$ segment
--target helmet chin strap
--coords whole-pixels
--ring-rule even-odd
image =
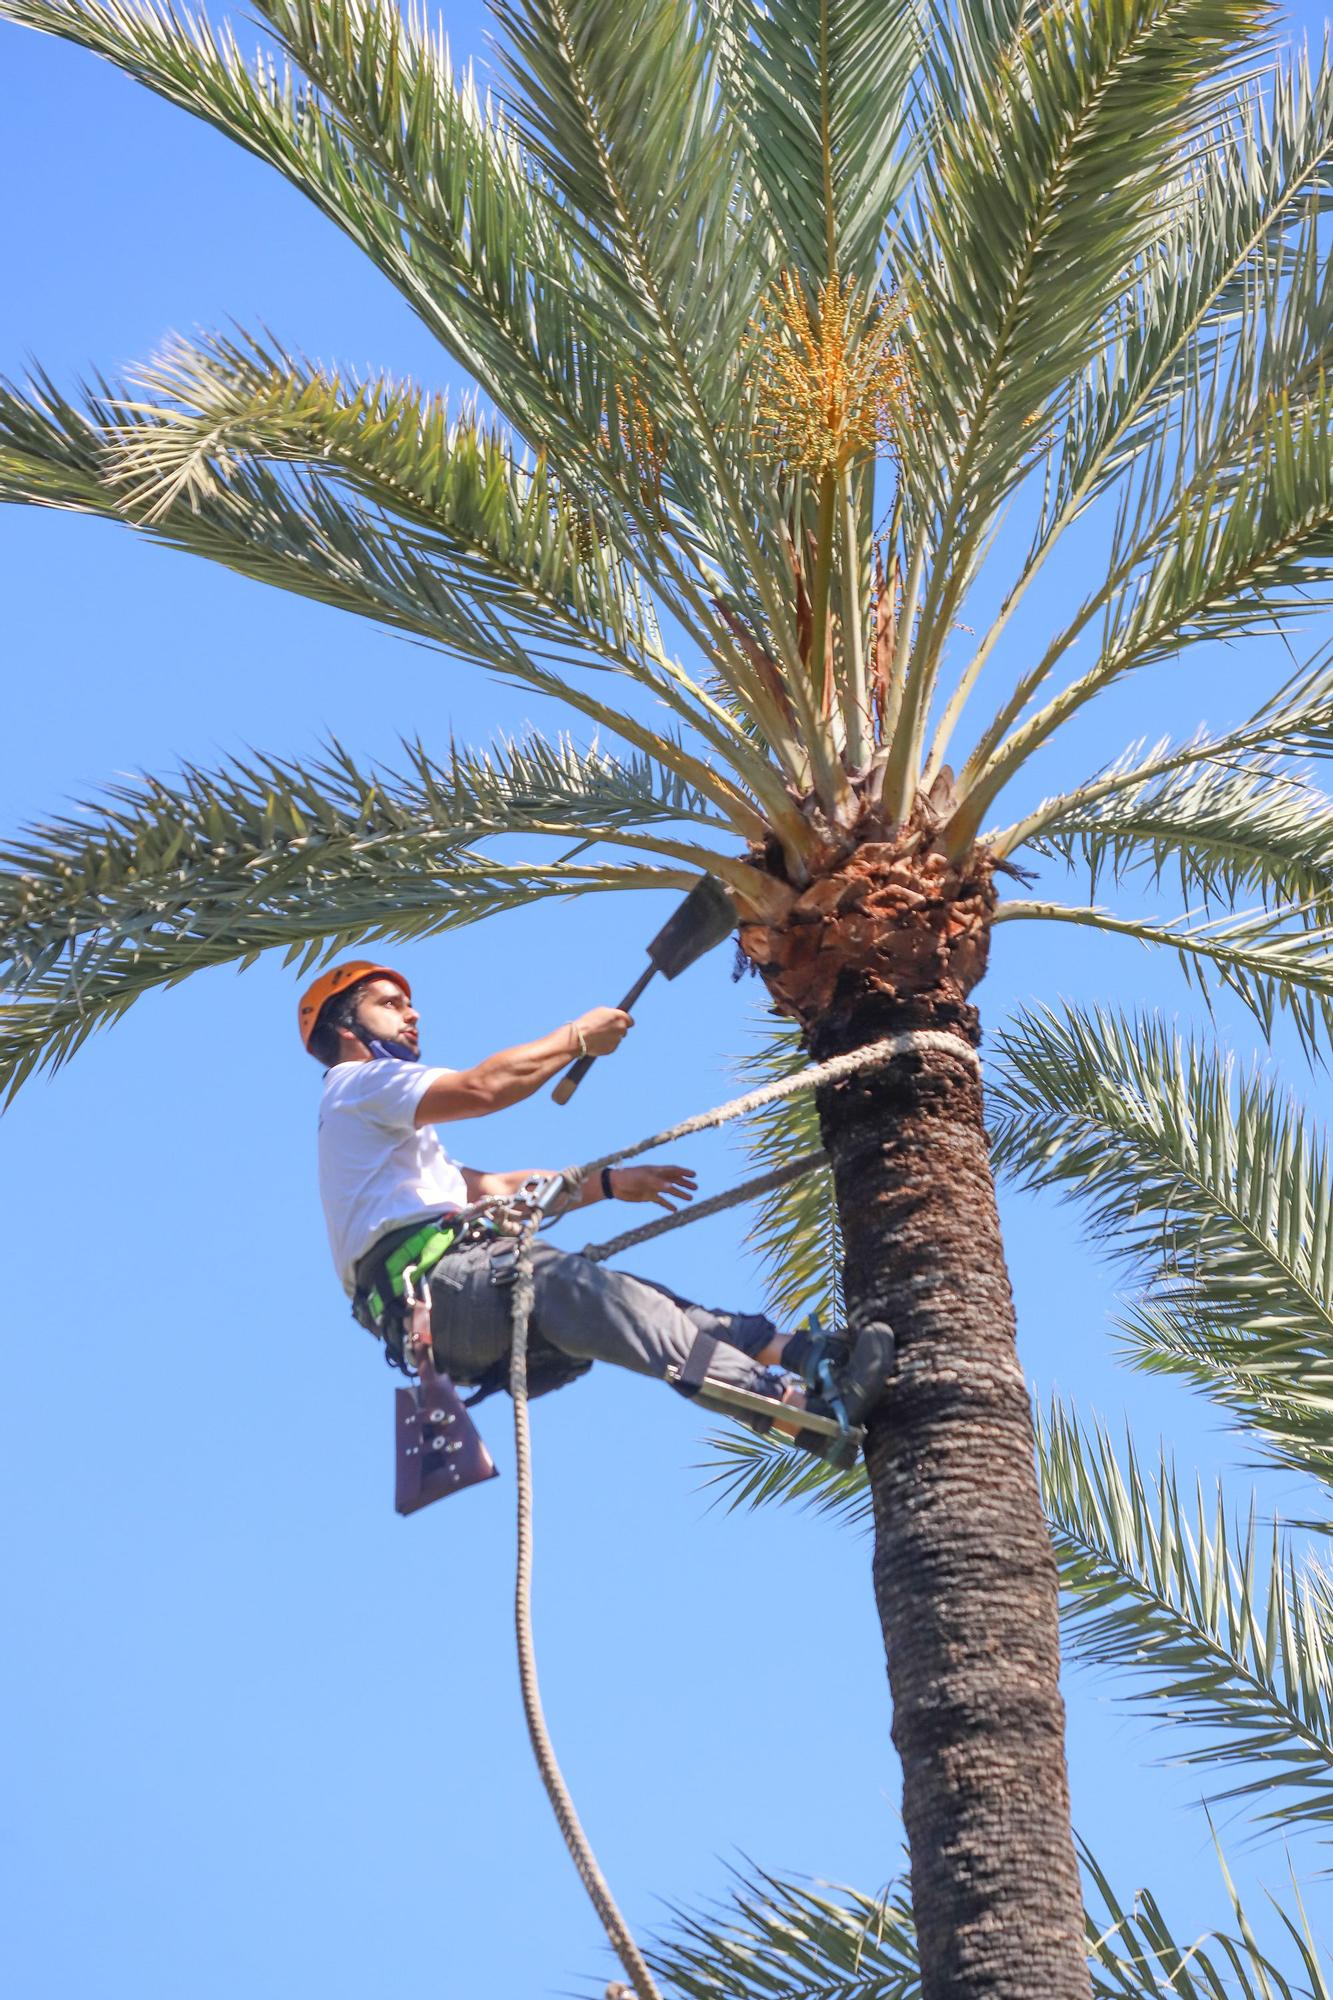
[[[353,1030],[357,1037],[374,1057],[381,1059],[392,1059],[409,1063],[420,1062],[420,1054],[401,1042],[372,1037],[358,1027]]]

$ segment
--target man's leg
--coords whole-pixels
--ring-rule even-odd
[[[659,1379],[669,1379],[686,1394],[698,1392],[705,1374],[715,1383],[762,1395],[778,1404],[825,1408],[822,1397],[811,1403],[794,1379],[784,1386],[771,1370],[785,1367],[804,1376],[804,1385],[823,1390],[809,1368],[806,1349],[823,1347],[826,1337],[804,1333],[782,1335],[765,1316],[699,1307],[654,1283],[602,1267],[539,1239],[533,1246],[534,1310],[531,1329],[552,1347],[576,1359],[601,1360]],[[509,1352],[510,1339],[510,1288],[492,1281],[493,1244],[446,1255],[432,1276],[434,1345],[438,1362],[463,1382],[474,1381]],[[867,1327],[842,1346],[835,1386],[851,1423],[881,1394],[893,1357],[892,1335],[885,1327]],[[800,1424],[783,1415],[778,1427],[799,1432]]]
[[[757,1353],[776,1338],[775,1328],[761,1316],[713,1312],[684,1300],[664,1288],[538,1241],[534,1248],[534,1327],[553,1346],[577,1358],[603,1360],[661,1379],[686,1366],[701,1335],[718,1341],[707,1360],[707,1371],[715,1380],[761,1393],[766,1386],[765,1365]]]
[[[535,1302],[531,1330],[573,1358],[604,1361],[661,1379],[686,1363],[700,1334],[714,1335],[720,1343],[708,1366],[715,1378],[751,1390],[761,1380],[767,1359],[757,1355],[777,1338],[771,1322],[759,1315],[729,1314],[698,1307],[659,1286],[595,1264],[539,1239],[532,1247]],[[511,1336],[511,1287],[493,1282],[493,1252],[502,1246],[483,1244],[448,1254],[432,1272],[432,1330],[437,1362],[462,1381],[475,1380],[509,1351]]]
[[[606,1322],[618,1351],[600,1356],[595,1346],[572,1346],[563,1332],[544,1327],[548,1339],[568,1352],[609,1359],[656,1375],[684,1369],[685,1379],[677,1384],[686,1394],[700,1391],[705,1373],[715,1382],[749,1390],[812,1412],[837,1413],[838,1421],[855,1427],[882,1396],[895,1361],[892,1330],[879,1322],[827,1335],[815,1329],[782,1334],[765,1315],[700,1307],[656,1283],[592,1265],[584,1258],[542,1247],[556,1261],[549,1267],[552,1306],[559,1305],[558,1319],[571,1324]],[[534,1266],[538,1324],[542,1306],[542,1266]],[[681,1320],[690,1326],[694,1336],[682,1360]],[[800,1432],[799,1420],[777,1419],[779,1429]]]
[[[492,1282],[491,1244],[482,1243],[448,1253],[431,1271],[432,1341],[436,1364],[465,1385],[476,1382],[495,1364],[509,1354],[511,1343],[510,1293]]]

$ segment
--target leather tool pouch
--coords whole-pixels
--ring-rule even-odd
[[[395,1390],[395,1434],[396,1456],[395,1510],[406,1516],[439,1499],[498,1476],[498,1469],[449,1376],[425,1364],[414,1387]]]

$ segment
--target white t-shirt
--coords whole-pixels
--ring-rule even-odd
[[[319,1184],[335,1266],[349,1296],[354,1290],[355,1265],[379,1238],[395,1229],[465,1205],[469,1199],[461,1171],[444,1149],[433,1126],[415,1127],[416,1107],[429,1085],[445,1071],[389,1058],[338,1064],[327,1073],[319,1117],[318,1148]]]

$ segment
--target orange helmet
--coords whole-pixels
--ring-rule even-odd
[[[303,1046],[309,1051],[310,1039],[324,1005],[329,999],[349,986],[372,976],[386,977],[397,984],[410,1002],[412,997],[409,983],[402,973],[388,966],[367,961],[351,960],[330,969],[321,974],[300,998],[298,1009],[298,1027]]]

